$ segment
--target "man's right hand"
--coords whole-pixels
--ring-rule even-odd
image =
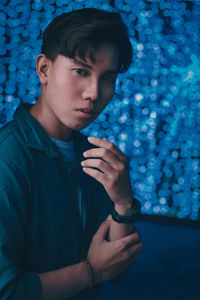
[[[102,223],[95,235],[94,235],[88,251],[88,260],[93,268],[95,273],[95,283],[97,283],[114,278],[128,269],[128,268],[139,255],[142,249],[142,244],[137,228],[133,233],[126,236],[120,239],[112,241],[106,241],[106,237],[110,227],[111,220],[107,220]]]

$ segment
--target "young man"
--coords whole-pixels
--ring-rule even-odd
[[[113,95],[117,73],[126,71],[130,64],[132,51],[125,26],[122,22],[119,14],[90,8],[66,13],[54,19],[44,31],[42,53],[37,57],[36,66],[41,85],[41,94],[35,105],[20,104],[15,113],[13,120],[1,129],[0,136],[0,299],[20,300],[25,299],[44,300],[69,299],[100,299],[101,282],[113,279],[125,271],[138,256],[143,247],[137,230],[132,225],[139,210],[138,201],[133,199],[125,157],[116,146],[106,140],[92,137],[87,138],[79,132],[93,121],[110,101]]]

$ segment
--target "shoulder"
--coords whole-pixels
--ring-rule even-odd
[[[10,159],[14,161],[14,160],[19,161],[22,163],[21,159],[25,158],[24,155],[27,150],[27,146],[24,138],[22,130],[19,125],[15,120],[12,120],[1,128],[0,131],[0,154],[1,156],[5,156]]]
[[[17,121],[13,120],[9,122],[2,127],[0,129],[0,145],[3,144],[4,140],[5,140],[16,131],[17,127],[18,127],[16,122]]]
[[[0,167],[1,165],[0,174],[0,187],[8,186],[11,179],[11,181],[15,178],[21,178],[21,181],[25,181],[26,177],[25,166],[27,165],[26,161],[28,158],[28,151],[27,146],[23,138],[23,135],[16,121],[14,120],[4,125],[0,130]]]

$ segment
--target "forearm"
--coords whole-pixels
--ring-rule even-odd
[[[129,234],[133,232],[133,226],[132,224],[118,223],[113,220],[112,220],[110,228],[108,237],[109,241],[111,241],[116,240],[128,235]],[[131,208],[131,204],[126,207],[118,206],[120,205],[115,205],[115,209],[119,214],[124,215],[128,214],[130,212]]]
[[[88,287],[89,281],[89,275],[87,265],[83,262],[77,264],[56,270],[38,274],[41,280],[42,290],[40,300],[63,300],[68,299],[73,296],[77,294],[83,290]]]

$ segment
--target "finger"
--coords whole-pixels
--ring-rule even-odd
[[[104,148],[110,150],[112,152],[122,160],[126,160],[126,156],[112,143],[106,140],[107,139],[102,139],[94,137],[88,137],[88,141],[92,144],[96,146]]]
[[[129,256],[131,257],[135,257],[135,258],[139,256],[143,248],[143,245],[141,240],[139,241],[134,245],[130,247],[126,250]]]
[[[131,230],[130,234],[134,234],[132,233],[139,235],[139,230],[138,232],[137,226],[136,228],[133,224],[132,226],[132,232]]]
[[[140,232],[137,227],[133,226],[133,233],[139,234],[137,235],[140,236]]]
[[[133,263],[140,255],[143,247],[142,248],[142,243],[139,243],[135,245],[125,251],[124,258],[125,259],[123,263],[123,269],[124,271],[128,270]]]
[[[127,248],[136,244],[141,241],[141,239],[137,233],[135,232],[133,233],[128,235],[120,239],[120,241],[124,246],[124,248]]]
[[[112,173],[114,173],[115,172],[111,166],[112,165],[110,165],[101,159],[86,159],[86,160],[81,162],[82,167],[91,168],[95,168],[99,170],[104,173],[112,175]]]
[[[111,222],[112,221],[107,218],[100,226],[97,231],[94,237],[100,239],[104,240],[107,234],[110,227]]]
[[[124,162],[112,152],[107,149],[103,148],[95,148],[88,150],[82,154],[86,158],[93,158],[91,157],[97,158],[101,158],[108,163],[111,164],[114,169],[119,169],[124,166]]]
[[[138,257],[140,256],[141,252],[142,251],[134,251],[136,252],[132,255],[130,255],[130,256],[124,263],[124,271],[128,270],[126,271],[128,271],[131,266]]]
[[[139,235],[139,231],[137,227],[136,228],[134,224],[133,227],[132,233],[135,233]]]
[[[109,216],[108,214],[107,220],[112,220],[112,218],[111,213]]]
[[[105,174],[98,170],[92,169],[94,168],[89,168],[83,167],[83,169],[82,170],[88,175],[92,177],[102,184],[104,185],[105,184],[107,180],[107,176]]]

